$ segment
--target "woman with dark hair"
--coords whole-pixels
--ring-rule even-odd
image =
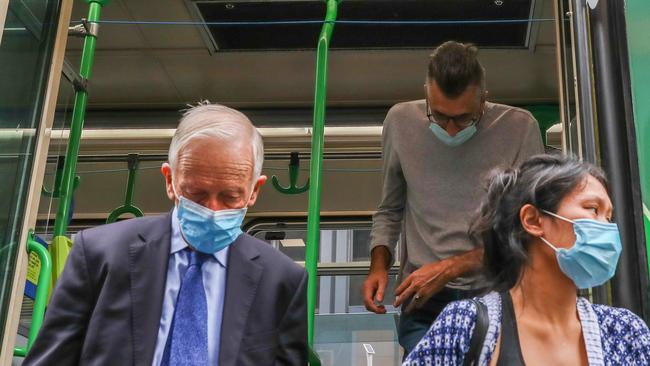
[[[612,222],[612,205],[608,194],[606,178],[600,169],[571,157],[554,155],[538,155],[524,162],[519,169],[506,170],[494,175],[490,180],[487,194],[471,232],[473,238],[483,243],[485,272],[492,290],[483,297],[451,303],[443,311],[417,346],[408,356],[404,365],[545,365],[650,365],[650,333],[645,323],[629,310],[594,304],[577,295],[577,289],[585,289],[603,284],[613,276],[621,250],[621,245],[617,225]],[[471,350],[474,329],[480,329],[481,319],[485,319],[484,342]],[[481,315],[480,308],[488,310]]]

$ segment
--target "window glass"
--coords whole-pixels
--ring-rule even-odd
[[[2,337],[6,320],[16,262],[16,258],[25,211],[25,201],[34,157],[35,141],[42,110],[42,106],[58,15],[58,2],[45,0],[39,1],[9,0],[8,9],[0,43],[0,177],[0,194],[3,198],[0,202],[0,337]]]

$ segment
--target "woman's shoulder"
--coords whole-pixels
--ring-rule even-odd
[[[439,315],[433,325],[432,330],[436,333],[454,334],[461,338],[471,337],[472,332],[474,328],[478,314],[478,309],[479,303],[485,306],[489,318],[497,321],[500,313],[500,298],[498,293],[494,292],[490,292],[484,296],[455,301],[448,304]]]
[[[622,335],[624,333],[629,332],[633,332],[640,335],[645,334],[646,336],[650,333],[646,324],[641,318],[628,309],[614,307],[598,304],[592,304],[591,306],[596,314],[601,330],[605,330],[611,333]]]
[[[486,305],[489,313],[495,311],[495,306],[500,306],[500,301],[495,305],[495,301],[499,300],[499,295],[495,293],[490,293],[484,296],[471,299],[454,301],[448,304],[436,319],[429,330],[406,360],[405,365],[446,364],[458,364],[458,361],[463,359],[468,350],[477,318],[478,310],[476,301]],[[491,322],[485,342],[491,346],[488,353],[493,352],[492,341],[497,330],[498,324],[493,325]]]
[[[646,365],[650,364],[650,332],[645,322],[639,317],[628,309],[614,307],[603,305],[594,304],[592,306],[597,318],[600,331],[604,354],[606,358],[618,361],[618,364],[635,365]]]
[[[454,301],[448,304],[444,309],[438,319],[466,318],[474,320],[476,317],[478,312],[477,305],[477,301],[485,305],[490,310],[496,307],[500,307],[500,298],[498,293],[494,292],[490,292],[485,295],[468,299]]]

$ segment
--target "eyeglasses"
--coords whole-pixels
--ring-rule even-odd
[[[432,112],[429,106],[428,100],[425,98],[426,107],[427,113],[427,117],[430,122],[439,125],[441,128],[446,129],[449,121],[453,121],[457,128],[461,130],[477,124],[483,114],[477,117],[472,114],[466,114],[459,116],[455,117],[451,117],[437,112]]]

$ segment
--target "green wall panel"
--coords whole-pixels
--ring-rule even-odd
[[[555,104],[544,104],[542,105],[536,105],[520,106],[524,109],[528,110],[535,118],[538,122],[543,142],[546,146],[546,131],[553,125],[560,122],[560,118],[559,105]]]
[[[646,244],[650,243],[650,141],[650,42],[648,38],[650,31],[650,0],[627,0],[626,16],[628,39],[628,46],[630,61],[633,102],[638,151],[642,193],[644,208],[644,219],[646,235]],[[650,246],[647,251],[650,253]]]

